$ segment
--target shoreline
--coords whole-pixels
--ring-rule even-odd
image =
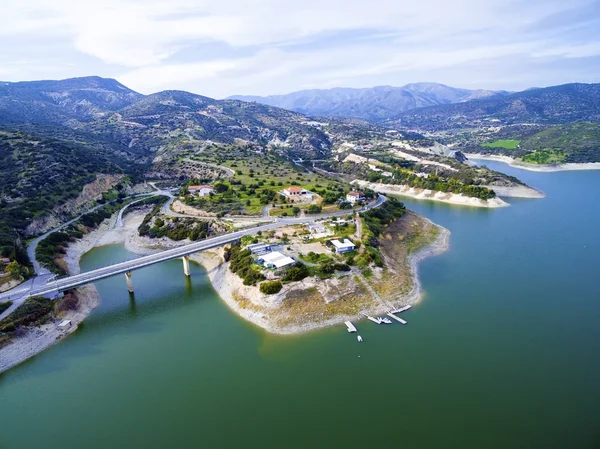
[[[498,155],[489,155],[477,153],[465,153],[465,156],[470,160],[487,160],[505,163],[513,167],[530,171],[541,172],[577,171],[586,170],[600,170],[600,162],[580,163],[569,163],[554,165],[539,165],[518,161],[510,156]]]
[[[362,315],[337,316],[321,321],[281,326],[266,315],[264,311],[247,304],[250,300],[236,301],[237,290],[250,289],[274,303],[283,298],[289,292],[304,287],[316,285],[314,279],[308,278],[293,285],[287,285],[278,295],[264,295],[258,292],[258,288],[245,286],[240,278],[229,270],[229,263],[225,263],[222,257],[223,247],[214,249],[192,255],[191,260],[203,266],[213,289],[222,301],[237,315],[270,333],[282,335],[301,334],[309,331],[340,324],[347,320],[364,320]],[[61,318],[31,330],[25,336],[16,338],[12,343],[0,349],[0,374],[59,342],[75,332],[79,326],[101,302],[100,296],[93,284],[74,289],[79,301],[78,310],[66,312]],[[116,214],[98,227],[67,247],[63,260],[70,274],[76,274],[80,272],[79,262],[83,256],[93,248],[113,244],[123,244],[127,250],[142,255],[153,253],[185,244],[186,241],[176,242],[166,238],[156,240],[138,236],[137,229],[147,212],[137,210],[128,214],[122,227],[115,229]],[[407,261],[411,279],[411,286],[409,292],[393,300],[394,303],[413,304],[422,298],[422,288],[418,272],[418,265],[422,260],[445,252],[449,247],[450,231],[422,217],[440,230],[434,241],[409,256]],[[380,305],[368,311],[374,314],[386,312],[390,307]],[[58,322],[64,319],[71,320],[71,326],[66,329],[58,329]]]
[[[190,257],[205,268],[213,289],[229,308],[240,317],[270,333],[280,335],[294,335],[341,324],[345,321],[362,321],[366,319],[361,313],[350,315],[340,315],[321,321],[281,326],[266,315],[264,310],[259,310],[257,305],[248,305],[249,300],[236,300],[236,292],[242,290],[246,292],[253,292],[255,297],[257,288],[245,286],[240,278],[229,270],[229,264],[222,261],[222,247],[194,255]],[[420,217],[439,229],[439,233],[434,241],[409,256],[407,261],[411,279],[411,287],[407,293],[394,299],[385,299],[384,303],[368,310],[369,314],[376,315],[386,313],[390,308],[388,304],[393,303],[399,305],[414,305],[422,298],[422,286],[418,273],[419,262],[447,251],[449,247],[450,230],[432,222],[424,217]],[[275,295],[258,295],[275,305],[285,298],[287,294],[295,290],[301,290],[313,287],[315,282],[311,277],[291,285],[284,286],[281,292]]]
[[[465,196],[461,194],[448,193],[436,191],[419,189],[414,188],[407,185],[400,185],[373,183],[362,180],[354,180],[350,183],[364,188],[368,188],[379,193],[402,196],[420,200],[427,200],[449,204],[463,206],[485,208],[492,208],[509,207],[508,203],[497,197],[489,200],[484,200]]]

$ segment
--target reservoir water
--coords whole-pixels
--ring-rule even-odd
[[[343,325],[298,336],[272,336],[238,318],[214,295],[201,267],[194,265],[191,280],[184,279],[180,261],[169,262],[134,272],[135,298],[131,300],[121,276],[96,283],[103,302],[75,335],[0,377],[0,449],[76,448],[344,448],[375,447],[432,448],[600,448],[600,171],[540,173],[518,170],[497,162],[486,164],[516,176],[547,193],[545,200],[509,200],[511,208],[483,210],[406,200],[407,206],[451,230],[451,249],[444,254],[421,263],[420,272],[426,294],[422,302],[404,315],[408,325],[378,326],[365,320],[356,323],[365,341],[359,344]],[[118,245],[93,250],[81,261],[84,271],[133,256]]]

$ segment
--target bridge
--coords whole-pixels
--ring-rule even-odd
[[[278,221],[228,233],[153,254],[90,271],[45,282],[32,282],[30,289],[23,289],[18,296],[22,298],[26,297],[50,295],[91,283],[106,278],[121,274],[125,275],[129,291],[133,292],[132,272],[141,268],[170,260],[181,258],[183,262],[184,273],[189,276],[189,255],[218,247],[237,240],[244,236],[254,234],[260,231],[270,231],[284,226],[309,223],[317,220],[339,216],[348,216],[353,211],[341,211],[309,217],[278,219]],[[379,206],[388,199],[380,194],[377,201],[361,210],[365,211]],[[0,301],[6,301],[11,295],[11,291],[0,295]],[[15,295],[12,291],[13,300]]]

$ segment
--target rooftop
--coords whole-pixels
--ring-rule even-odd
[[[343,242],[338,241],[340,240],[334,239],[336,240],[331,240],[331,242],[336,248],[341,249],[349,248],[353,248],[356,246],[350,240],[346,239],[345,238]]]
[[[296,263],[294,259],[281,253],[277,251],[273,251],[275,252],[268,253],[260,257],[264,264],[276,266],[274,267],[279,268]]]

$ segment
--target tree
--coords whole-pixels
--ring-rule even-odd
[[[273,294],[277,293],[281,290],[283,286],[281,282],[282,281],[266,281],[268,282],[263,282],[261,283],[259,288],[261,293],[266,294]]]
[[[6,272],[10,274],[13,279],[19,279],[21,271],[20,266],[17,261],[14,260],[8,264],[5,269]]]

